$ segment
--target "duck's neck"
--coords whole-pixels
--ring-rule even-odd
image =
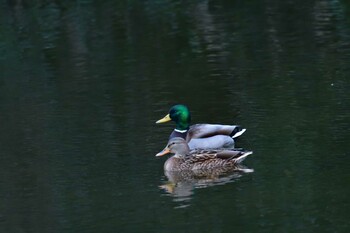
[[[164,170],[169,171],[181,171],[181,164],[183,164],[186,155],[182,155],[182,154],[177,153],[168,159],[167,160],[164,165]]]
[[[177,148],[177,150],[174,156],[174,157],[179,158],[183,158],[187,156],[185,155],[188,155],[190,151],[190,149],[187,143],[183,143],[181,147]]]
[[[188,130],[190,125],[187,121],[177,121],[176,123],[176,127],[175,129],[179,131],[181,131]]]
[[[172,138],[176,137],[180,137],[186,140],[187,136],[188,130],[179,130],[175,128],[171,134],[169,138],[169,140]]]
[[[180,170],[180,166],[182,159],[178,157],[176,157],[175,155],[166,160],[166,162],[164,164],[164,170],[169,171],[178,171]]]

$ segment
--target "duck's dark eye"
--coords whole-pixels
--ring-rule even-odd
[[[174,119],[172,118],[176,117],[177,113],[177,110],[173,109],[171,109],[169,113],[171,119]]]

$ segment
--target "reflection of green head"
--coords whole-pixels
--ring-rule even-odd
[[[170,119],[176,123],[176,129],[181,130],[188,130],[191,122],[191,117],[190,113],[188,109],[185,105],[174,105],[169,111],[169,113]]]

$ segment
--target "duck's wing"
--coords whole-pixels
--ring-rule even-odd
[[[194,149],[198,148],[203,149],[224,148],[233,148],[234,146],[234,141],[230,136],[222,135],[216,135],[211,137],[205,138],[192,138],[188,143],[190,149]]]
[[[243,151],[231,150],[227,150],[225,151],[221,151],[216,154],[216,157],[220,159],[231,160],[236,164],[241,163],[245,158],[253,153],[252,151]]]
[[[191,153],[185,157],[185,161],[183,164],[184,168],[191,170],[206,169],[215,169],[220,167],[227,168],[232,168],[232,166],[235,166],[244,160],[252,152],[232,151],[209,150],[194,150],[196,151],[191,151]]]
[[[185,158],[189,163],[199,163],[214,159],[218,158],[217,157],[217,152],[218,154],[219,150],[212,150],[194,149],[196,150],[192,150]]]
[[[224,160],[228,161],[229,160],[237,164],[242,162],[245,158],[253,153],[252,151],[232,150],[193,150],[187,157],[188,161],[192,163],[205,162],[205,161],[214,160]]]
[[[233,138],[237,137],[243,134],[246,130],[241,127],[242,126],[236,125],[230,125],[210,124],[196,124],[191,126],[188,132],[188,137],[189,139],[198,138],[205,138],[217,135],[225,135],[229,136]]]

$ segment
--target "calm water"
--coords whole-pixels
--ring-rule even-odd
[[[188,1],[30,1],[11,0],[0,3],[0,175],[0,232],[229,232],[350,232],[350,155],[348,151],[350,119],[350,4],[346,1],[327,0],[291,1]],[[165,144],[174,124],[158,125],[153,124],[175,103],[186,103],[192,111],[193,122],[240,124],[249,129],[238,142],[238,146],[253,150],[254,154],[243,163],[248,167],[254,169],[254,173],[234,174],[224,179],[181,183],[174,187],[170,185],[163,171],[164,158],[153,157]]]

